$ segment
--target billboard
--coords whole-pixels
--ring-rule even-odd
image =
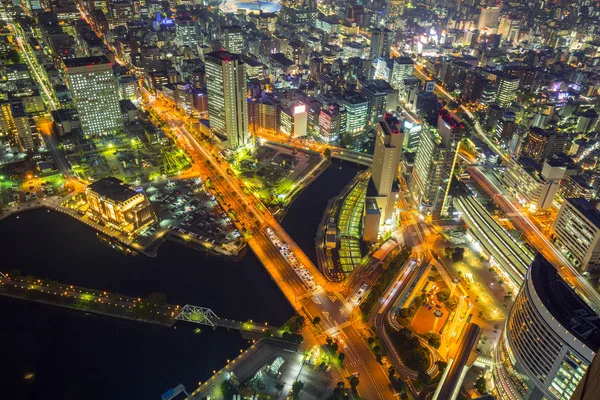
[[[434,91],[435,85],[435,81],[431,80],[429,80],[425,82],[425,92],[430,93],[431,93]]]

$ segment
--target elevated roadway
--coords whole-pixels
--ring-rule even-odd
[[[473,323],[469,323],[458,345],[455,356],[450,359],[436,390],[432,398],[434,400],[452,400],[456,399],[460,391],[463,380],[468,370],[477,357],[473,351],[477,343],[480,332],[480,327]]]

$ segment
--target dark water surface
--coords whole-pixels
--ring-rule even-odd
[[[196,332],[197,325],[179,322],[174,329],[99,316],[7,298],[0,296],[0,355],[0,399],[159,399],[163,392],[181,382],[192,391],[199,381],[203,381],[248,345],[238,332],[202,327],[200,333]],[[0,222],[0,271],[21,270],[22,274],[50,278],[61,282],[141,297],[157,292],[166,293],[169,303],[197,305],[210,308],[219,316],[241,320],[267,321],[272,325],[283,324],[294,311],[255,256],[249,252],[239,263],[212,256],[169,242],[160,247],[157,258],[125,256],[99,242],[90,228],[62,214],[37,210]],[[328,199],[336,195],[361,168],[347,163],[336,162],[326,171],[295,200],[284,219],[283,226],[314,261],[314,235]]]

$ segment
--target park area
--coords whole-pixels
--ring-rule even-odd
[[[301,180],[308,177],[321,160],[321,156],[317,153],[302,151],[281,146],[269,145],[258,146],[258,147],[246,150],[238,154],[236,162],[232,165],[232,169],[239,173],[247,187],[256,193],[264,203],[271,205],[285,205],[292,199],[290,195],[297,187]]]

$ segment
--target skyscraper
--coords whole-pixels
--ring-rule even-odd
[[[598,316],[571,288],[558,274],[555,267],[538,254],[533,261],[527,272],[526,278],[514,302],[501,337],[494,353],[495,357],[493,374],[495,386],[500,398],[505,400],[546,399],[551,400],[570,399],[600,346],[600,324]]]
[[[195,47],[198,43],[198,38],[196,22],[190,17],[185,15],[181,15],[183,16],[178,16],[175,20],[175,41],[177,45],[182,46],[186,46]]]
[[[239,56],[226,51],[220,51],[205,54],[206,79],[208,102],[208,110],[211,129],[216,133],[227,137],[228,145],[232,150],[244,146],[250,142],[250,136],[248,130],[248,108],[246,96],[247,87],[246,83],[245,64],[241,62]]]
[[[564,134],[556,132],[550,132],[540,128],[535,127],[531,127],[528,134],[523,143],[521,149],[521,156],[529,157],[539,163],[542,163],[548,156],[562,152],[566,143],[567,136]]]
[[[398,173],[402,152],[402,147],[404,139],[404,134],[399,120],[390,114],[386,114],[377,127],[371,177],[366,193],[365,214],[364,239],[371,242],[377,237],[373,232],[378,232],[380,225],[393,222],[393,215],[399,192]],[[378,215],[378,218],[373,218],[374,214]]]
[[[123,129],[123,118],[120,110],[117,83],[112,69],[112,65],[105,56],[96,56],[71,59],[64,59],[66,79],[72,93],[74,102],[78,112],[84,135],[100,135],[112,133]]]
[[[505,74],[500,74],[497,79],[497,91],[496,100],[498,104],[501,108],[505,108],[511,105],[517,98],[517,91],[519,84],[520,79],[514,76]]]
[[[436,218],[446,213],[449,205],[447,198],[459,148],[464,128],[463,124],[455,119],[448,111],[442,109],[438,116],[437,128],[433,127],[426,123],[424,124],[418,148],[416,153],[413,171],[410,178],[409,187],[414,197],[420,201],[420,207],[429,215]]]
[[[371,36],[370,59],[375,60],[381,58],[390,58],[391,47],[394,41],[394,32],[386,28],[382,30],[376,28],[371,31]]]
[[[482,31],[487,28],[489,29],[493,29],[497,27],[500,19],[501,7],[487,7],[482,9],[479,18],[477,26],[477,30]]]

